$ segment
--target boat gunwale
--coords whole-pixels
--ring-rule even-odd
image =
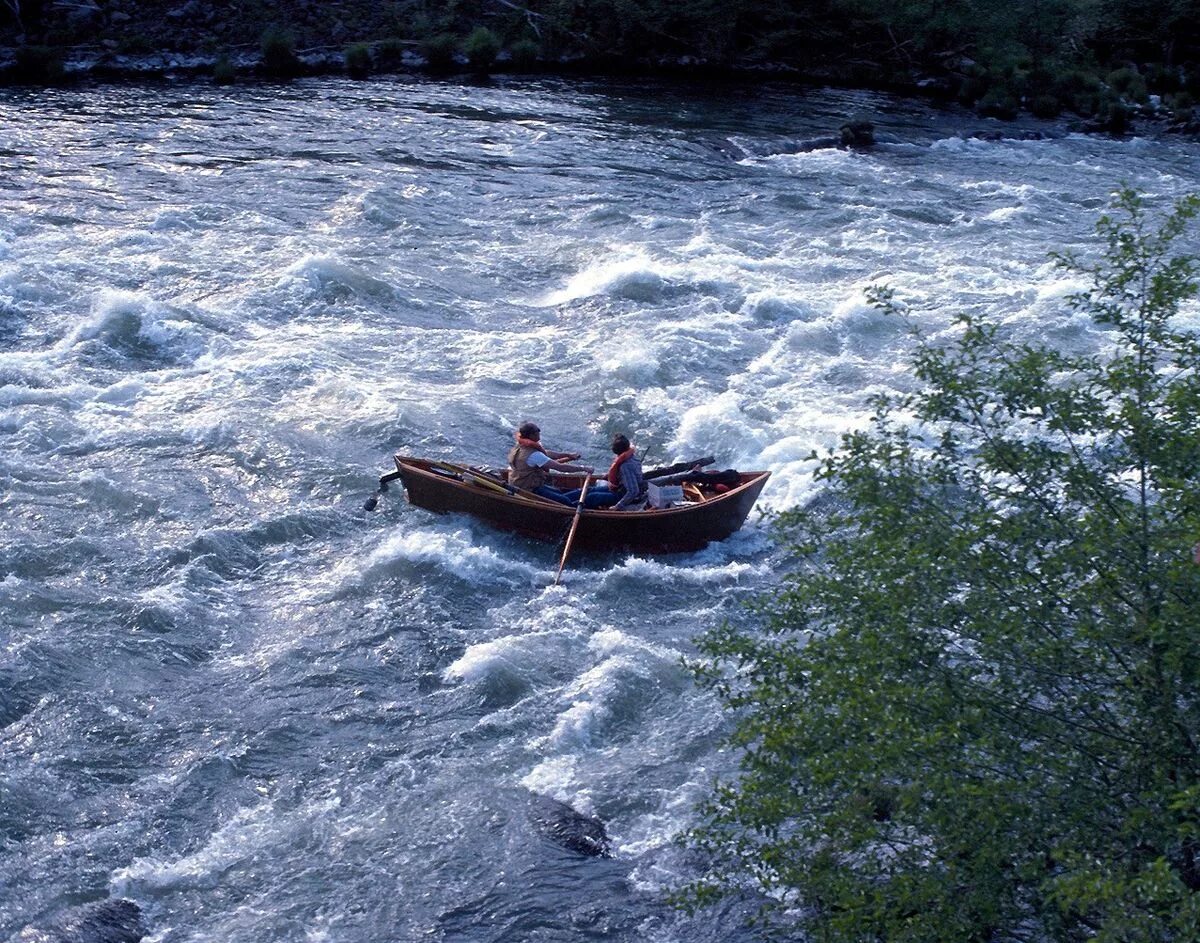
[[[527,492],[517,495],[502,494],[498,492],[487,494],[463,481],[451,478],[414,463],[458,465],[451,460],[429,459],[396,454],[394,460],[399,471],[411,471],[454,488],[459,488],[473,495],[487,497],[493,500],[528,509],[532,506],[544,511],[551,511],[564,517],[573,516],[576,508]],[[645,509],[634,511],[620,511],[600,508],[583,510],[583,515],[605,519],[620,519],[624,520],[640,518],[659,519],[672,515],[689,514],[724,503],[746,489],[757,484],[764,484],[771,474],[769,470],[740,472],[746,479],[722,494],[712,496],[702,503],[691,503],[665,508]],[[593,476],[594,480],[601,480],[603,476]],[[461,466],[469,470],[471,466]]]

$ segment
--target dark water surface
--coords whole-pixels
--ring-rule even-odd
[[[189,85],[0,92],[0,939],[82,900],[121,895],[141,905],[157,941],[533,940],[708,941],[740,939],[736,912],[685,918],[660,899],[698,864],[671,844],[714,775],[732,764],[717,743],[723,720],[680,665],[696,632],[741,615],[741,601],[774,583],[777,556],[761,523],[698,555],[580,560],[565,586],[553,588],[554,550],[411,508],[393,491],[370,517],[358,510],[394,450],[499,463],[514,422],[538,418],[549,444],[604,462],[607,435],[628,429],[660,460],[713,452],[724,464],[775,471],[765,502],[782,508],[814,493],[808,455],[862,420],[870,393],[907,387],[908,334],[863,303],[864,287],[885,280],[916,305],[926,331],[944,332],[955,310],[987,311],[1022,335],[1090,349],[1104,338],[1062,308],[1074,285],[1045,261],[1049,249],[1093,250],[1090,229],[1114,184],[1123,178],[1162,198],[1196,186],[1200,156],[1182,143],[1062,136],[1051,140],[980,142],[959,135],[990,123],[862,93],[538,81],[479,86],[417,82],[317,80],[228,91]],[[613,860],[584,859],[551,843],[530,820],[535,793],[603,817],[616,847]],[[886,143],[866,154],[798,147],[855,113],[870,113]]]

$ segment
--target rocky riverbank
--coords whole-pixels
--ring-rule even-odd
[[[1149,130],[1200,136],[1200,121],[1189,88],[1196,82],[1187,70],[1125,64],[1111,72],[1066,70],[1060,74],[1009,64],[1001,73],[960,51],[921,59],[857,55],[799,61],[794,54],[769,57],[770,43],[706,55],[662,51],[664,46],[688,47],[681,39],[629,49],[629,41],[611,47],[590,34],[565,32],[544,13],[504,0],[481,4],[467,21],[417,2],[374,3],[363,0],[300,1],[281,6],[253,0],[0,0],[0,82],[47,84],[85,79],[208,78],[219,83],[343,73],[362,80],[381,73],[487,74],[495,72],[702,77],[711,80],[777,80],[878,90],[967,104],[983,116],[1010,120],[1022,114],[1062,119],[1070,129],[1115,134]],[[496,27],[467,25],[482,20]],[[495,10],[508,14],[502,23]]]

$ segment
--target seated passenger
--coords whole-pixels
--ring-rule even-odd
[[[520,426],[515,435],[516,444],[508,455],[509,473],[508,478],[509,484],[563,504],[574,505],[578,502],[582,488],[566,491],[553,487],[549,483],[552,472],[559,472],[591,475],[595,470],[590,466],[574,466],[566,462],[580,458],[579,453],[552,452],[545,449],[540,442],[540,428],[532,422],[526,422]],[[601,507],[616,501],[616,496],[606,492],[598,493],[594,499],[590,489],[584,507]]]
[[[625,434],[617,434],[612,438],[611,447],[616,456],[608,472],[607,479],[607,490],[618,497],[610,509],[617,510],[640,507],[647,495],[647,485],[641,461]]]

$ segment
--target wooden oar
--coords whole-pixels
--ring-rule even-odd
[[[589,475],[585,480],[568,535],[554,584],[558,586],[566,562],[568,558],[584,506],[587,493],[591,480]]]
[[[715,457],[708,456],[698,459],[676,463],[665,467],[652,469],[643,473],[646,479],[663,477],[688,471],[697,465],[703,467],[715,463]]]

